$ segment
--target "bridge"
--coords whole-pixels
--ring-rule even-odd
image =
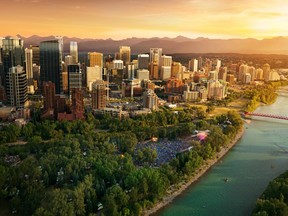
[[[264,117],[277,119],[288,120],[288,117],[286,116],[277,115],[267,114],[260,113],[250,112],[246,112],[243,114],[247,115],[254,116]]]

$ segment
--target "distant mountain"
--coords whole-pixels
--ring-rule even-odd
[[[109,54],[114,53],[119,51],[119,46],[130,46],[133,53],[137,54],[140,53],[149,53],[150,48],[157,47],[163,48],[163,53],[169,54],[174,53],[231,53],[254,54],[288,54],[288,38],[284,37],[275,37],[275,38],[259,40],[250,38],[246,39],[217,39],[201,38],[192,39],[181,36],[174,38],[160,38],[156,37],[152,38],[136,38],[134,37],[121,40],[105,39],[86,39],[64,37],[64,51],[69,52],[69,41],[77,41],[79,52],[89,52],[94,51]],[[35,35],[26,38],[19,35],[18,36],[24,39],[25,46],[34,45],[39,45],[41,41],[50,40],[54,38],[53,36],[43,37]]]

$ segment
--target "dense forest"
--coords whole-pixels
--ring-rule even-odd
[[[190,178],[205,161],[216,156],[216,153],[228,144],[242,127],[243,123],[238,113],[232,112],[206,120],[206,112],[194,106],[177,112],[173,112],[165,108],[147,115],[133,118],[119,119],[107,115],[94,117],[90,112],[84,121],[69,122],[65,121],[31,121],[23,127],[19,127],[13,124],[3,127],[0,133],[0,200],[1,211],[12,212],[17,215],[70,215],[141,215],[144,209],[149,208],[162,199],[170,187]],[[179,153],[169,162],[157,167],[153,163],[157,157],[157,153],[149,148],[137,150],[136,146],[156,135],[160,139],[173,140],[193,134],[194,130],[210,130],[209,136],[203,141],[191,140],[192,150]],[[25,145],[7,144],[20,139],[27,141]]]
[[[281,175],[269,183],[269,184],[264,192],[261,196],[257,201],[255,209],[253,211],[252,216],[287,216],[288,214],[288,171],[287,171]]]

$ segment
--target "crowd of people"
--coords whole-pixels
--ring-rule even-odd
[[[175,158],[177,153],[182,152],[189,149],[190,146],[189,143],[178,139],[174,140],[170,140],[165,139],[161,140],[157,140],[156,142],[150,141],[149,141],[142,143],[138,143],[136,149],[148,148],[155,149],[157,152],[157,158],[152,166],[156,166],[156,167],[160,166],[165,163],[169,162],[171,159]]]

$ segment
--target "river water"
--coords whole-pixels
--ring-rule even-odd
[[[216,164],[204,175],[186,191],[178,197],[168,206],[156,214],[163,216],[186,216],[245,216],[250,215],[255,205],[256,200],[263,192],[270,181],[288,169],[288,121],[261,117],[253,117],[250,123],[245,123],[245,132],[243,136],[224,158]],[[262,113],[284,115],[288,116],[288,93],[279,95],[277,100],[273,105],[259,107],[255,112]],[[224,181],[227,177],[228,181]]]

